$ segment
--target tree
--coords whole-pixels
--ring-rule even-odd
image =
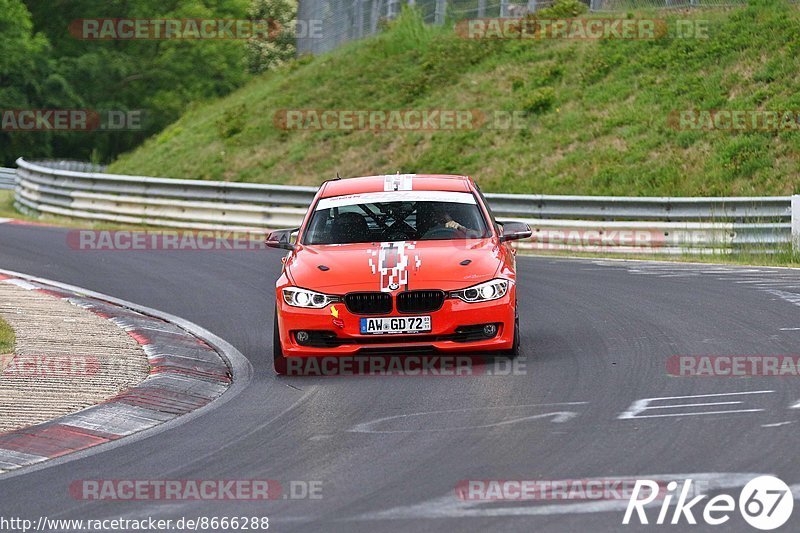
[[[0,112],[36,108],[41,107],[57,100],[68,100],[75,96],[63,80],[51,71],[48,56],[51,49],[47,40],[41,33],[34,33],[31,17],[24,4],[19,0],[0,0]],[[0,130],[0,164],[9,165],[20,155],[29,154],[37,156],[49,155],[49,148],[52,135],[48,133],[21,133]],[[50,89],[54,93],[48,96]]]
[[[133,148],[177,119],[195,102],[220,97],[243,85],[247,78],[244,40],[80,40],[67,30],[74,20],[96,18],[169,19],[207,18],[212,19],[242,19],[247,17],[248,0],[54,0],[0,0],[0,108],[12,109],[38,107],[128,111],[143,109],[146,119],[141,130],[112,132],[34,133],[14,133],[12,139],[1,138],[2,155],[6,164],[21,155],[31,157],[48,156],[109,161],[119,154]]]
[[[273,69],[285,63],[295,57],[296,53],[295,39],[297,22],[297,0],[252,0],[248,13],[249,18],[256,20],[266,20],[271,28],[269,35],[253,38],[247,41],[247,64],[250,72],[256,74]]]

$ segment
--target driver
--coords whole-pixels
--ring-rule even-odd
[[[452,218],[452,216],[447,211],[443,211],[437,214],[439,215],[432,229],[435,229],[443,227],[466,232],[468,228],[467,228]]]
[[[429,235],[437,231],[446,230],[450,230],[457,233],[466,234],[470,229],[454,219],[449,209],[443,206],[435,206],[438,208],[430,209],[426,214],[423,235]]]

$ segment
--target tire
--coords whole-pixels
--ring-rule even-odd
[[[274,369],[277,374],[284,375],[287,373],[287,360],[283,353],[280,338],[280,334],[278,324],[278,311],[276,306],[274,317],[273,349]]]
[[[515,316],[514,331],[513,344],[511,348],[501,353],[510,359],[512,359],[518,356],[520,352],[521,339],[520,337],[519,316],[515,305]]]

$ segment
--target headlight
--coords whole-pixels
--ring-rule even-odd
[[[503,279],[496,279],[461,290],[449,292],[450,298],[458,298],[466,302],[471,303],[482,302],[494,300],[501,298],[507,293],[510,282]]]
[[[323,308],[332,303],[340,301],[340,297],[325,294],[301,288],[292,287],[290,288],[284,288],[282,292],[284,300],[290,306],[305,308]]]

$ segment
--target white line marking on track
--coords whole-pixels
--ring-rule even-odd
[[[734,283],[739,284],[751,284],[768,286],[769,285],[774,285],[783,286],[788,281],[797,281],[795,280],[746,280],[742,281],[734,281]]]
[[[357,433],[382,434],[436,432],[458,431],[496,427],[545,418],[552,417],[552,423],[564,423],[579,415],[572,411],[559,411],[518,417],[506,420],[484,424],[464,426],[456,426],[448,428],[436,428],[385,430],[373,429],[374,425],[396,420],[406,420],[411,418],[434,415],[451,414],[461,412],[488,410],[507,410],[517,408],[528,408],[576,405],[583,405],[589,402],[567,402],[551,404],[537,404],[494,407],[480,407],[444,410],[402,414],[380,418],[358,424],[346,431]]]
[[[740,392],[718,393],[702,394],[696,395],[676,396],[655,398],[651,398],[651,400],[670,400],[674,399],[697,398],[709,397],[726,396],[746,395],[755,394],[765,394],[774,393],[774,390],[763,390],[759,391],[748,391]]]
[[[743,410],[732,410],[712,411],[689,413],[676,413],[656,415],[637,415],[626,418],[636,418],[634,419],[647,418],[674,417],[691,416],[711,415],[722,414],[749,413],[754,412],[762,412],[766,409],[745,409]]]
[[[769,293],[795,305],[800,304],[800,294],[774,289],[765,289],[765,292]]]
[[[765,424],[761,425],[762,428],[780,427],[781,426],[788,425],[792,423],[792,421],[784,421],[784,422]]]
[[[721,405],[728,405],[741,404],[741,401],[732,401],[730,402],[717,402],[703,403],[687,404],[673,405],[651,406],[647,409],[668,409],[690,407],[716,406]]]
[[[460,426],[449,428],[432,428],[400,430],[377,430],[371,429],[371,426],[384,422],[397,419],[404,419],[416,416],[424,416],[432,413],[422,413],[407,415],[399,415],[380,419],[357,425],[348,432],[365,433],[377,433],[381,434],[408,433],[444,432],[491,428],[550,417],[552,417],[552,423],[563,423],[577,416],[577,413],[569,411],[560,411],[521,417],[480,425]]]
[[[747,409],[682,413],[643,415],[640,413],[654,409],[678,408],[689,407],[710,406],[730,404],[734,403],[739,404],[743,402],[739,401],[729,402],[710,402],[703,404],[675,404],[664,406],[657,406],[649,405],[653,402],[672,400],[707,398],[758,394],[767,394],[775,391],[770,390],[763,391],[750,391],[727,393],[721,393],[653,398],[645,398],[634,401],[629,408],[616,418],[621,420],[630,419],[665,417],[692,416],[757,412],[764,411],[764,409]]]

